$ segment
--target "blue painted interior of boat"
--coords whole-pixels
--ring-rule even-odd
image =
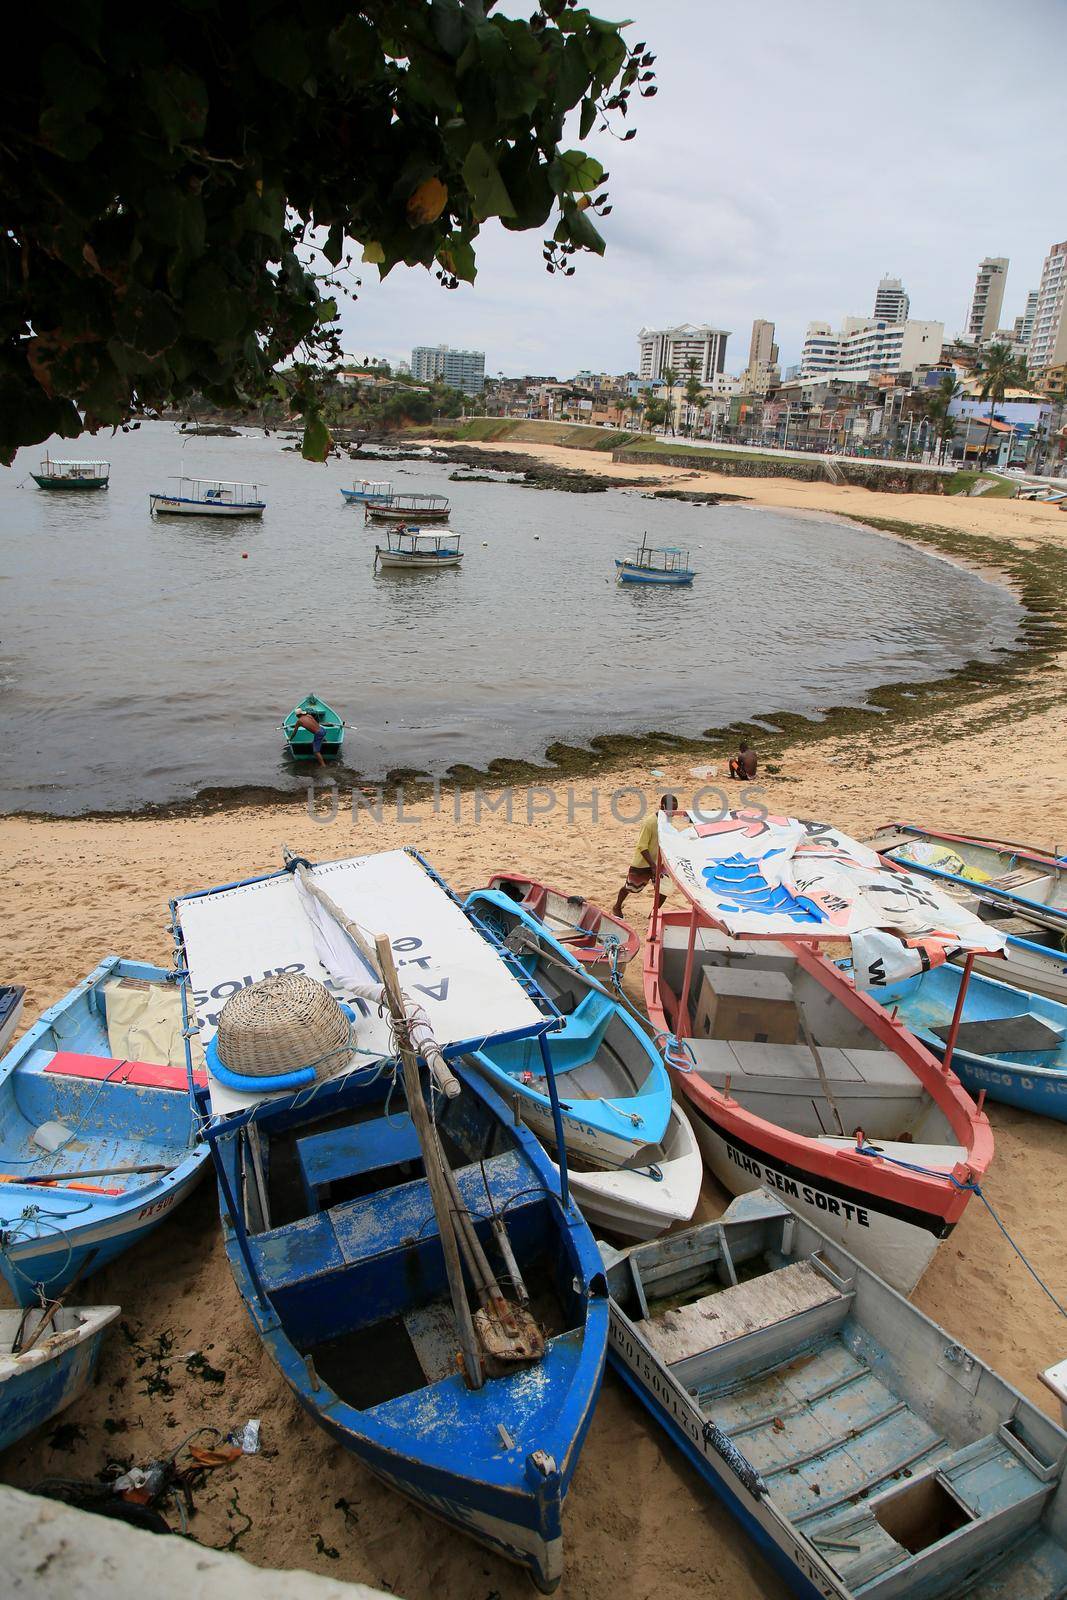
[[[1051,1069],[1067,1073],[1067,1005],[972,972],[966,991],[961,1022],[961,1038],[966,1038],[965,1051],[970,1057],[993,1064],[998,1061],[1029,1067]],[[897,1008],[898,1017],[935,1049],[943,1050],[964,974],[955,964],[942,964],[919,976],[874,994],[885,1008]],[[1021,1044],[1027,1033],[1036,1031],[1046,1035],[1041,1048],[1028,1048]],[[1021,1047],[1013,1048],[1011,1020],[1015,1018]],[[983,1023],[991,1048],[982,1049]],[[1025,1025],[1036,1021],[1037,1029]]]

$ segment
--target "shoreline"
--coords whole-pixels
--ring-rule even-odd
[[[1013,558],[991,542],[992,536],[924,522],[872,516],[855,507],[855,496],[942,508],[952,500],[930,495],[894,495],[829,484],[814,486],[832,503],[818,506],[792,503],[810,497],[813,485],[786,479],[746,479],[745,509],[789,510],[792,514],[862,527],[968,572],[1011,593],[1023,608],[1013,646],[996,646],[996,659],[969,658],[938,677],[871,685],[857,705],[831,705],[815,714],[767,708],[690,735],[652,728],[634,734],[596,733],[580,744],[553,738],[538,759],[498,755],[483,765],[456,762],[435,780],[410,767],[393,767],[379,777],[346,767],[331,769],[331,780],[351,790],[389,790],[402,799],[423,797],[436,783],[458,789],[528,786],[605,775],[617,766],[649,760],[667,751],[693,760],[722,758],[740,738],[758,740],[762,759],[777,762],[789,747],[842,737],[877,725],[887,737],[920,717],[954,706],[960,709],[1007,689],[1047,662],[1052,652],[1067,652],[1067,612],[1056,596],[1067,594],[1067,547],[1045,550],[1055,570],[1041,583],[1028,554],[1012,543]],[[21,807],[1,815],[39,821],[101,821],[172,820],[290,804],[307,799],[307,790],[248,783],[211,787],[171,800],[69,813]],[[590,451],[530,445],[518,452],[510,445],[483,442],[465,449],[531,459],[582,456],[580,468],[567,463],[564,470],[606,477],[618,488],[617,465]],[[669,487],[682,479],[696,492],[723,493],[722,479],[686,468],[660,467],[652,480],[644,467],[631,471],[633,488]],[[1012,502],[996,501],[982,508],[990,512]],[[832,504],[835,496],[847,498],[849,505]]]

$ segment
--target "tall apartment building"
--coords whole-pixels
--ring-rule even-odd
[[[911,319],[893,325],[879,319],[845,318],[840,330],[835,331],[826,323],[810,323],[805,337],[800,368],[800,377],[865,378],[875,372],[895,374],[935,365],[940,358],[944,334],[943,323]]]
[[[899,278],[885,276],[880,280],[876,293],[873,314],[874,318],[894,324],[907,322],[910,308],[910,299]]]
[[[485,374],[485,352],[452,349],[447,344],[434,347],[415,347],[412,352],[411,375],[416,381],[429,382],[439,378],[451,387],[467,393],[478,393],[484,388]]]
[[[1067,241],[1053,245],[1044,263],[1028,350],[1028,361],[1031,369],[1037,371],[1061,364],[1067,359],[1067,303],[1064,296],[1067,291]]]
[[[979,265],[964,336],[971,342],[980,343],[989,339],[999,327],[1005,286],[1009,262],[1007,258],[985,258]]]
[[[661,330],[641,329],[638,335],[639,349],[638,378],[644,385],[661,379],[665,368],[672,368],[684,384],[688,374],[687,362],[692,358],[696,363],[696,377],[705,383],[724,369],[726,345],[730,333],[704,325],[683,324],[675,327]]]
[[[1036,313],[1039,295],[1039,291],[1035,290],[1028,293],[1024,313],[1020,316],[1015,318],[1013,329],[1013,340],[1024,347],[1028,347],[1032,334]]]

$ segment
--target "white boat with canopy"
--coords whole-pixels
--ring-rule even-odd
[[[388,531],[386,545],[375,548],[375,565],[388,569],[430,571],[459,566],[463,558],[459,533],[424,532],[416,528],[395,528]]]
[[[176,487],[172,493],[150,493],[150,513],[156,515],[209,516],[235,518],[261,518],[265,508],[257,483],[200,479],[179,476],[175,479]]]

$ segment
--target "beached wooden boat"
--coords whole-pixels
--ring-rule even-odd
[[[621,584],[678,587],[691,587],[696,574],[690,565],[689,551],[675,547],[651,546],[644,541],[632,557],[615,561],[617,583]]]
[[[368,501],[365,514],[368,521],[394,521],[417,525],[423,522],[448,520],[450,512],[450,501],[445,495],[409,494],[394,494],[387,500]]]
[[[1067,1434],[1013,1387],[832,1240],[765,1193],[735,1201],[724,1218],[622,1253],[605,1253],[612,1307],[608,1354],[614,1368],[797,1595],[813,1600],[1049,1600],[1067,1593]]]
[[[605,1234],[625,1240],[644,1240],[655,1238],[668,1229],[691,1219],[699,1200],[703,1178],[703,1159],[693,1129],[684,1109],[675,1101],[671,1106],[667,1131],[657,1147],[643,1153],[643,1163],[635,1167],[600,1169],[573,1157],[569,1163],[570,1190],[582,1213],[597,1235]]]
[[[640,942],[636,929],[623,920],[605,911],[585,897],[564,892],[520,874],[499,872],[492,875],[487,887],[507,895],[544,925],[557,940],[568,948],[585,968],[601,979],[609,978],[624,967],[638,953]]]
[[[0,1055],[6,1050],[11,1042],[20,1020],[26,991],[24,986],[4,985],[0,987]]]
[[[535,1138],[514,1119],[511,1106],[461,1060],[477,1044],[536,1036],[558,1020],[531,990],[517,961],[473,922],[437,876],[406,851],[316,866],[292,861],[293,870],[183,898],[175,904],[177,948],[207,1051],[210,1101],[203,1106],[218,1173],[226,1249],[239,1290],[265,1347],[309,1416],[395,1490],[529,1571],[547,1593],[563,1571],[563,1504],[600,1386],[608,1317],[602,1267],[589,1229]],[[244,989],[257,1004],[262,987],[248,988],[248,974],[294,975],[349,1007],[353,1030],[329,1060],[298,1066],[304,1087],[266,1076],[237,1075],[223,996]],[[490,1296],[472,1318],[464,1279],[481,1251],[490,1272],[514,1287],[499,1304]],[[403,985],[401,1023],[380,1008],[398,994],[382,977],[395,960]],[[357,929],[376,931],[380,973],[362,956]],[[446,1093],[420,1082],[414,1048],[428,1058]],[[529,1343],[509,1344],[508,1317]],[[394,1059],[398,1039],[405,1068],[398,1083]],[[279,1006],[277,978],[268,1003]]]
[[[1006,962],[1002,957],[977,955],[973,963],[974,972],[1001,982],[1006,981],[1016,987],[1067,1004],[1067,929],[1054,931],[1029,924],[1022,918],[997,916],[996,928],[1006,936]],[[964,958],[954,955],[952,962],[960,966]]]
[[[966,987],[956,1030],[951,1060],[952,1069],[971,1092],[1039,1114],[1067,1121],[1067,1006],[1002,982],[972,974]],[[943,965],[877,993],[878,1000],[936,1055],[943,1055],[953,1032],[953,1024],[965,979],[957,965]],[[1011,973],[1012,961],[1000,961],[1006,979]]]
[[[0,1310],[0,1451],[4,1450],[78,1398],[93,1377],[106,1327],[120,1315],[120,1306],[74,1308],[33,1305],[21,1310]]]
[[[576,956],[528,912],[499,890],[476,890],[468,898],[466,908],[515,952],[526,974],[565,1019],[564,1029],[537,1040],[517,1040],[472,1051],[472,1060],[543,1140],[553,1144],[555,1135],[544,1058],[547,1050],[562,1098],[564,1134],[568,1153],[600,1167],[639,1167],[655,1161],[667,1131],[671,1102],[670,1082],[662,1059],[643,1030],[613,997],[584,971]]]
[[[29,474],[40,489],[62,491],[77,491],[107,489],[109,482],[110,463],[102,460],[54,460],[47,455],[40,464],[39,472]]]
[[[422,532],[417,528],[397,528],[388,530],[386,545],[375,547],[375,565],[385,569],[415,571],[435,571],[460,565],[463,558],[459,534]]]
[[[393,498],[394,492],[392,482],[361,480],[355,480],[351,489],[342,487],[340,491],[346,502],[359,504],[387,502]]]
[[[1030,925],[1067,933],[1067,860],[1048,852],[1015,843],[962,834],[935,831],[910,824],[891,824],[878,830],[869,842],[882,856],[964,893],[981,907],[986,918],[1018,917]]]
[[[314,754],[314,736],[306,728],[297,725],[297,719],[301,712],[310,712],[318,721],[326,734],[321,749],[324,759],[335,759],[340,756],[344,738],[345,724],[341,716],[314,693],[310,693],[288,713],[282,726],[290,753],[295,760],[311,760]]]
[[[109,957],[57,1004],[45,1011],[0,1063],[0,1268],[20,1305],[36,1304],[40,1285],[48,1298],[108,1263],[160,1224],[188,1195],[204,1172],[208,1154],[190,1114],[180,994],[173,977],[155,966]]]
[[[210,517],[219,518],[262,518],[265,508],[257,484],[219,480],[201,480],[178,476],[175,490],[169,493],[159,492],[150,493],[150,512],[154,515]]]

